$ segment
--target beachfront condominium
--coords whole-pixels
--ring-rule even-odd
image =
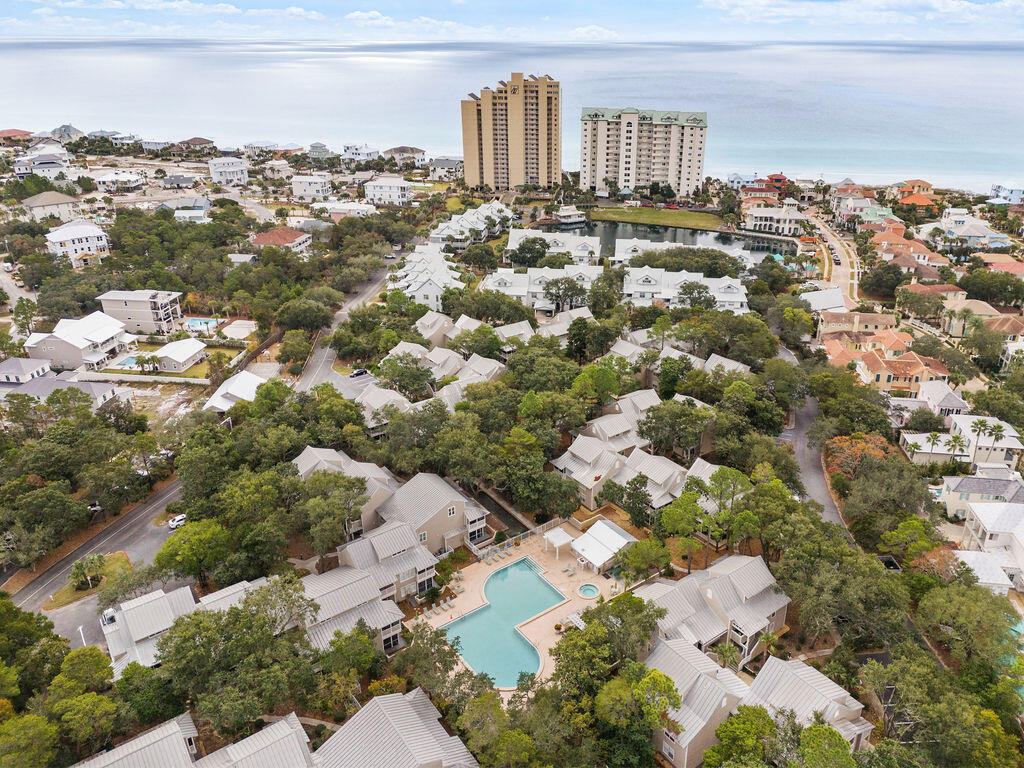
[[[688,195],[696,192],[703,180],[707,113],[618,108],[584,107],[582,111],[581,173],[580,187],[598,192],[607,192],[613,188],[633,190],[656,182],[669,185],[677,195]]]
[[[560,83],[547,75],[541,76],[513,73],[508,81],[500,81],[496,89],[486,87],[461,102],[464,152],[464,178],[470,187],[488,186],[497,191],[531,184],[543,187],[559,184],[561,180],[561,126]]]

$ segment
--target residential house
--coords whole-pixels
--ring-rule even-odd
[[[161,180],[161,186],[165,189],[181,189],[192,188],[195,183],[195,177],[187,174],[169,174]]]
[[[180,715],[148,730],[113,748],[74,764],[71,768],[139,768],[146,766],[165,768],[191,768],[200,755],[200,742],[197,728],[190,712],[186,711]],[[265,737],[262,731],[245,740]]]
[[[828,288],[800,293],[799,298],[807,302],[813,313],[819,314],[823,312],[838,313],[843,313],[847,311],[847,299],[840,286],[833,286]]]
[[[464,164],[462,158],[444,157],[438,157],[430,161],[430,167],[428,178],[435,181],[449,181],[462,177]]]
[[[1024,590],[1024,502],[969,502],[967,511],[961,548],[986,552],[995,558],[1001,568],[1017,590]]]
[[[516,217],[513,210],[496,199],[475,208],[471,208],[460,214],[453,215],[447,222],[442,222],[431,231],[428,237],[429,243],[460,251],[464,250],[471,244],[488,240],[503,232]]]
[[[244,144],[242,150],[246,157],[252,159],[264,155],[269,155],[275,152],[278,148],[278,143],[270,141],[254,141]]]
[[[213,207],[210,199],[204,196],[189,196],[166,201],[157,206],[156,211],[166,210],[179,211],[195,211],[204,212],[208,211]]]
[[[541,239],[545,241],[547,248],[546,255],[565,254],[569,256],[576,265],[593,264],[597,262],[600,252],[600,238],[596,236],[589,236],[558,232],[544,232],[539,230],[523,229],[510,229],[506,254],[517,249],[525,239]]]
[[[668,717],[676,727],[657,728],[653,735],[655,748],[674,768],[696,768],[702,764],[705,750],[718,743],[714,731],[735,709],[748,692],[748,686],[731,669],[720,666],[695,647],[691,641],[683,639],[658,640],[644,662],[647,667],[661,672],[671,679],[681,699],[680,706],[669,710]]]
[[[323,203],[312,205],[313,210],[321,209],[326,211],[329,215],[335,224],[342,219],[350,217],[364,217],[373,215],[377,212],[377,208],[371,204],[352,201],[328,201]]]
[[[392,410],[404,413],[409,411],[412,404],[405,396],[393,390],[375,385],[368,385],[354,399],[355,403],[361,407],[369,436],[375,438],[380,437],[384,432],[390,420],[389,414]]]
[[[394,600],[400,602],[413,595],[421,596],[434,587],[435,568],[438,560],[419,540],[417,534],[409,524],[398,520],[385,523],[338,548],[339,564],[353,567],[368,573],[372,582],[378,589],[382,598]]]
[[[72,175],[70,154],[60,149],[54,150],[48,150],[33,152],[16,158],[13,163],[14,174],[20,179],[24,179],[31,174],[52,181],[65,178]]]
[[[964,475],[944,476],[936,497],[939,503],[945,506],[947,518],[962,520],[966,518],[970,504],[981,502],[1004,502],[1024,504],[1024,483],[1019,474],[1002,464],[992,465],[981,464],[973,475]]]
[[[819,341],[825,333],[834,333],[840,331],[850,331],[854,332],[877,331],[898,326],[898,320],[893,314],[885,313],[843,312],[833,312],[823,311],[821,316],[817,332]]]
[[[758,639],[766,632],[781,634],[786,630],[786,611],[790,600],[780,589],[762,558],[740,555],[729,555],[714,561],[709,568],[694,572],[677,581],[660,578],[636,588],[633,594],[666,609],[666,615],[658,621],[658,636],[666,640],[684,640],[694,644],[705,653],[721,642],[732,642],[739,650],[739,666],[743,666],[764,650]]]
[[[197,338],[188,338],[167,343],[153,353],[158,360],[159,370],[163,372],[184,372],[198,364],[207,357],[207,346]]]
[[[242,401],[254,402],[258,388],[267,381],[266,380],[247,371],[243,370],[224,381],[204,405],[202,410],[211,410],[217,413],[225,413],[235,404]]]
[[[940,221],[923,225],[921,230],[930,237],[937,228],[946,242],[961,243],[969,247],[989,249],[1009,247],[1013,242],[1008,235],[995,231],[982,219],[971,214],[966,208],[948,208],[943,212]]]
[[[997,205],[1019,205],[1024,204],[1024,184],[1017,183],[1015,184],[994,184],[992,187],[992,193],[993,197],[987,201],[988,204]]]
[[[461,273],[436,244],[418,245],[414,251],[406,256],[403,265],[389,277],[390,285],[389,290],[399,290],[415,302],[423,304],[435,311],[441,311],[441,298],[446,288],[461,288],[466,285],[460,280]]]
[[[970,405],[956,392],[951,388],[945,379],[934,379],[933,380],[921,382],[917,394],[918,399],[924,401],[933,413],[944,418],[948,427],[952,417],[969,413]]]
[[[312,234],[287,227],[280,226],[266,232],[258,233],[252,237],[252,244],[258,248],[271,247],[291,249],[295,254],[303,256],[307,255],[312,243]]]
[[[995,594],[1006,597],[1014,585],[1002,567],[1002,558],[998,555],[989,552],[977,550],[954,550],[953,554],[960,563],[972,571],[977,580],[978,585],[988,589]]]
[[[52,368],[73,369],[84,365],[91,369],[99,369],[119,353],[135,345],[135,337],[126,332],[122,322],[98,310],[80,319],[61,319],[51,332],[32,332],[24,343],[24,348],[31,358],[48,360]]]
[[[332,190],[329,176],[324,173],[305,175],[296,175],[291,178],[292,195],[300,200],[322,200],[328,197]]]
[[[328,148],[323,142],[314,142],[309,145],[307,152],[309,159],[321,161],[338,156]]]
[[[249,184],[248,168],[246,163],[242,158],[228,157],[221,157],[209,160],[208,165],[211,181],[214,185],[227,186],[243,186]]]
[[[1024,318],[1019,315],[1000,315],[995,317],[984,320],[985,327],[1000,334],[1003,338],[1009,352],[1004,351],[1003,358],[1004,367],[1011,357],[1024,340]]]
[[[561,311],[553,315],[548,323],[540,326],[535,333],[543,338],[556,338],[564,349],[566,345],[568,336],[568,329],[574,319],[582,319],[593,322],[593,315],[587,306],[582,306]]]
[[[651,499],[650,508],[656,510],[665,507],[681,495],[687,475],[686,469],[670,459],[660,455],[654,455],[642,450],[633,450],[624,460],[623,464],[611,479],[621,486],[625,486],[629,481],[641,475],[646,479],[646,490]]]
[[[56,258],[65,259],[76,269],[101,263],[110,254],[108,237],[101,227],[86,220],[76,220],[51,229],[45,236],[48,251]]]
[[[181,141],[171,146],[171,153],[178,155],[191,154],[207,155],[215,153],[218,150],[213,141],[202,137],[194,137]]]
[[[447,339],[445,334],[453,328],[454,324],[449,316],[431,309],[418,319],[414,325],[417,332],[433,346],[443,346]]]
[[[735,191],[739,191],[742,187],[747,187],[753,184],[758,177],[757,173],[751,174],[743,174],[733,172],[728,175],[726,184]]]
[[[399,488],[377,508],[379,518],[387,522],[405,522],[415,531],[419,543],[435,554],[443,554],[456,548],[465,542],[479,544],[493,538],[493,531],[486,523],[487,511],[476,502],[468,498],[436,474],[420,472]]]
[[[637,238],[629,239],[616,239],[614,253],[611,259],[613,265],[629,264],[636,257],[646,252],[671,249],[681,247],[680,243],[669,241],[655,241]]]
[[[7,384],[22,384],[32,379],[44,376],[50,372],[49,362],[45,360],[19,357],[10,357],[0,362],[0,383]]]
[[[517,299],[535,310],[552,313],[556,310],[569,309],[576,305],[585,303],[585,297],[568,302],[565,307],[559,307],[544,293],[547,283],[558,278],[569,278],[578,283],[585,293],[589,291],[590,286],[602,273],[602,268],[598,266],[572,264],[563,268],[543,267],[530,267],[524,274],[509,268],[500,268],[484,277],[479,286],[481,290],[495,290]]]
[[[986,465],[1002,465],[1012,469],[1016,467],[1019,451],[1024,447],[1019,440],[1019,433],[1007,423],[993,417],[962,414],[950,416],[950,430],[948,434],[939,434],[940,440],[937,445],[929,442],[929,434],[902,432],[900,438],[900,445],[910,456],[913,463],[926,464],[936,461],[943,462],[955,459],[975,466]],[[996,440],[987,433],[994,426],[1003,432]],[[951,439],[956,436],[960,438],[958,447],[957,441]],[[976,429],[983,428],[980,437]]]
[[[123,194],[138,191],[144,188],[146,180],[140,173],[126,169],[118,168],[95,177],[95,181],[100,191],[106,194]]]
[[[368,182],[364,186],[364,194],[369,203],[402,206],[408,205],[412,198],[412,184],[399,176],[382,176]]]
[[[422,167],[428,165],[428,160],[425,150],[416,147],[404,145],[384,150],[381,154],[384,159],[394,159],[398,166],[402,166],[408,163],[412,163],[417,167]]]
[[[68,195],[54,191],[46,191],[27,198],[20,203],[26,211],[31,219],[38,222],[50,217],[54,217],[65,222],[72,221],[80,215],[80,208],[77,199]]]
[[[971,319],[978,318],[984,321],[999,317],[1001,313],[985,301],[974,299],[964,299],[957,298],[945,300],[941,327],[944,332],[955,338],[962,338],[966,333]]]
[[[573,226],[585,223],[587,220],[586,212],[580,211],[575,205],[563,205],[555,212],[554,217],[559,224],[565,226]]]
[[[117,398],[116,388],[113,384],[105,382],[81,382],[76,380],[75,375],[70,372],[64,372],[54,376],[48,375],[31,378],[18,385],[0,392],[3,397],[13,394],[29,396],[41,403],[45,402],[54,392],[75,389],[87,398],[90,410],[94,413],[107,403]]]
[[[607,481],[625,465],[625,457],[609,448],[598,438],[581,434],[572,443],[563,454],[551,460],[551,465],[564,476],[574,481],[577,485],[581,503],[589,509],[596,509],[599,505],[597,498]]]
[[[751,368],[747,365],[737,361],[712,353],[705,362],[703,368],[705,371],[712,372],[717,370],[723,373],[738,373],[746,375],[751,373]]]
[[[750,208],[746,211],[743,223],[744,229],[788,236],[797,236],[803,233],[803,225],[807,220],[807,216],[799,211],[797,200],[787,197],[779,207]]]
[[[370,531],[381,523],[380,518],[377,514],[377,509],[401,484],[388,469],[368,462],[355,461],[343,452],[332,449],[307,446],[292,462],[296,469],[299,477],[306,481],[313,473],[320,471],[344,474],[348,476],[362,478],[366,485],[367,500],[363,505],[360,518],[349,523],[348,528],[348,539],[353,540],[362,536],[364,531]]]
[[[668,307],[685,306],[686,302],[680,297],[680,290],[686,283],[698,283],[706,287],[715,300],[717,309],[744,315],[748,310],[746,289],[740,280],[727,276],[711,278],[695,272],[673,271],[652,267],[627,267],[623,285],[623,300],[638,306],[663,306]]]
[[[921,383],[937,380],[946,381],[950,375],[948,370],[940,360],[920,355],[914,352],[907,352],[896,357],[887,357],[875,350],[863,353],[855,363],[857,372],[863,383],[896,397],[917,398]]]
[[[924,295],[939,295],[943,300],[956,299],[967,299],[967,292],[956,284],[938,283],[927,284],[915,282],[908,285],[900,286],[900,290],[905,290],[911,294]]]
[[[365,144],[347,144],[343,146],[343,151],[340,158],[344,161],[354,163],[361,163],[376,159],[381,156],[380,151]]]
[[[494,329],[495,333],[502,342],[502,360],[516,348],[517,343],[525,345],[537,332],[528,320],[518,322],[496,327]]]
[[[788,710],[795,714],[797,723],[805,727],[814,724],[821,717],[825,724],[839,732],[850,745],[851,751],[858,751],[866,747],[874,726],[863,717],[863,705],[842,688],[816,669],[799,660],[786,661],[770,655],[755,678],[741,705],[763,707],[773,716]]]
[[[476,768],[478,764],[457,736],[450,735],[440,721],[440,714],[420,687],[406,694],[396,693],[373,697],[343,724],[316,752],[317,768]]]
[[[96,298],[102,305],[103,312],[123,323],[130,331],[149,334],[167,334],[180,327],[182,315],[180,304],[181,292],[139,289],[137,290],[110,290]]]
[[[586,422],[579,434],[595,438],[607,449],[626,456],[637,449],[644,448],[649,445],[649,441],[639,436],[636,431],[637,424],[631,419],[631,414],[623,413],[608,413]]]

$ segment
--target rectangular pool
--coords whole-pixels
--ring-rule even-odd
[[[451,640],[460,641],[460,656],[475,672],[488,674],[498,688],[514,688],[521,672],[536,673],[540,668],[540,657],[538,651],[517,629],[517,625],[564,601],[565,596],[544,579],[534,561],[525,557],[492,573],[487,579],[484,586],[485,605],[441,627]]]
[[[212,333],[217,327],[218,321],[211,318],[190,317],[185,319],[184,324],[188,330],[206,333]]]

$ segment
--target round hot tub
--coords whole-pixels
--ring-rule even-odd
[[[596,585],[587,583],[579,587],[579,594],[586,598],[595,598],[601,593]]]

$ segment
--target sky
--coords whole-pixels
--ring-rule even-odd
[[[498,3],[479,0],[436,0],[430,3],[395,0],[119,0],[0,0],[0,39],[46,37],[124,38],[129,37],[281,39],[373,41],[431,41],[472,40],[588,42],[671,41],[826,41],[902,40],[967,42],[1024,39],[1024,0],[643,0],[639,3],[616,0],[525,0]]]

